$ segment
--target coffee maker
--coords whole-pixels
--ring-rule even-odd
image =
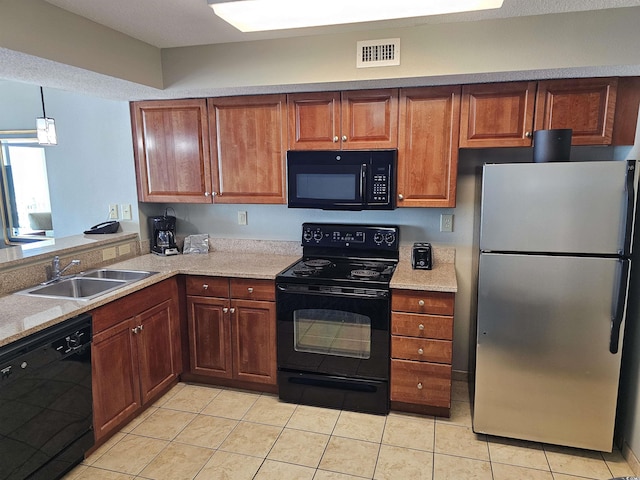
[[[169,255],[175,255],[179,253],[176,243],[176,237],[175,233],[176,229],[176,217],[170,215],[166,215],[151,217],[149,217],[151,236],[151,252],[158,255],[168,256]]]

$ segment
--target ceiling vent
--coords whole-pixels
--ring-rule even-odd
[[[387,66],[395,66],[400,65],[400,38],[388,39],[362,41],[357,42],[357,58],[356,67],[359,68]]]

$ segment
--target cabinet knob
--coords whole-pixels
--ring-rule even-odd
[[[137,334],[139,331],[137,326],[133,328],[132,327],[132,332],[135,334]]]
[[[417,387],[419,390],[423,389],[423,387],[422,383],[418,383],[417,386]]]
[[[212,192],[211,195],[214,196],[218,195],[217,192]]]
[[[347,136],[345,135],[342,136],[342,141],[345,142],[343,141],[347,141]]]
[[[418,303],[419,306],[424,306],[425,304],[424,300],[419,300]]]
[[[204,196],[207,197],[209,197],[211,195],[210,192],[204,192]]]
[[[235,312],[235,308],[231,307],[233,308],[230,308],[230,313],[233,314]]]
[[[419,324],[419,325],[418,327],[420,331],[421,329],[421,331],[425,329],[423,328],[425,328],[423,324]]]
[[[405,197],[401,194],[398,194],[398,200],[403,200],[404,198]]]
[[[139,325],[138,327],[140,332],[141,331],[143,330],[143,325]]]
[[[532,133],[530,132],[525,132],[525,136],[526,138],[530,138],[532,137]]]
[[[424,352],[422,348],[419,348],[418,350],[418,354],[422,355]]]
[[[338,136],[334,136],[333,138],[333,142],[336,143],[339,141],[339,137]]]
[[[226,307],[223,308],[223,313],[225,313],[225,314],[229,312],[229,309]]]
[[[207,284],[203,284],[202,286],[203,290],[207,290],[209,287],[209,285]]]
[[[247,289],[249,294],[253,293],[254,290],[253,287],[248,287]]]

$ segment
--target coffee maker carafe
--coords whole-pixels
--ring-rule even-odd
[[[150,229],[152,234],[151,239],[151,252],[158,255],[175,255],[179,253],[176,243],[176,238],[175,234],[176,228],[176,217],[164,214],[163,216],[149,217]]]

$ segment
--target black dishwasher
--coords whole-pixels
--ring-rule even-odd
[[[68,320],[0,348],[0,480],[49,480],[61,477],[84,458],[84,454],[94,443],[92,424],[91,339],[92,335],[91,315],[85,314]]]

